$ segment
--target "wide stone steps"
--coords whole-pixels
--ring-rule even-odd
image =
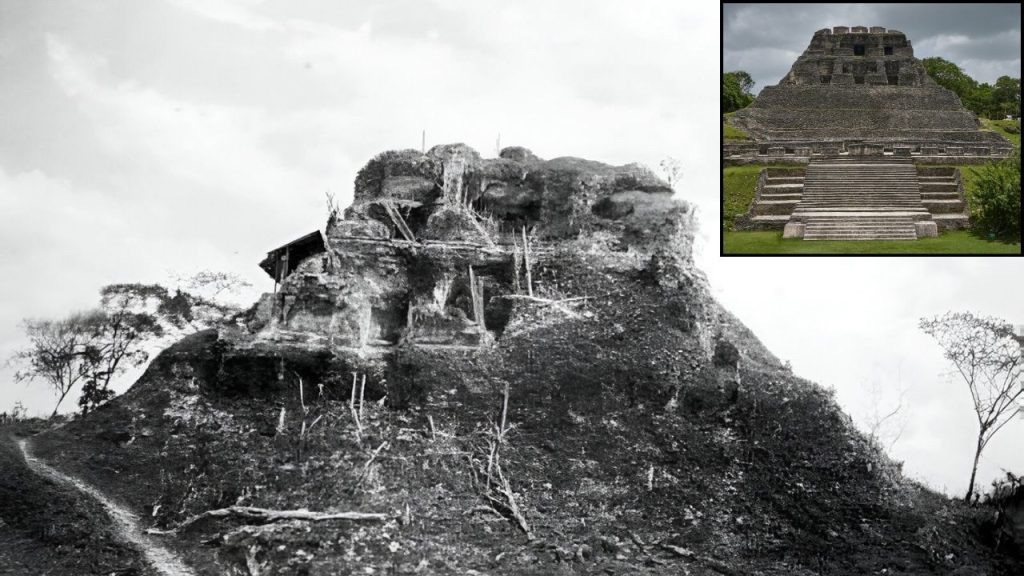
[[[866,160],[857,159],[829,159],[818,162],[812,160],[806,171],[803,194],[799,203],[793,210],[790,222],[803,226],[803,238],[807,240],[910,240],[918,238],[916,221],[929,219],[930,215],[922,200],[920,183],[913,163],[909,160],[889,158]],[[947,198],[936,199],[944,202]]]
[[[917,238],[914,220],[909,217],[842,216],[844,217],[814,217],[805,219],[804,240],[913,240]]]

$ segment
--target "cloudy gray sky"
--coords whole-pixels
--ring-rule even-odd
[[[978,82],[994,83],[999,76],[1020,77],[1020,4],[724,4],[724,71],[745,70],[755,79],[755,93],[765,86],[777,84],[788,71],[794,61],[806,49],[815,30],[837,26],[881,26],[906,32],[918,58],[939,56],[956,63]]]
[[[423,129],[429,144],[463,141],[490,155],[500,131],[502,145],[525,145],[544,157],[575,155],[617,164],[638,161],[653,166],[670,154],[684,164],[679,196],[697,204],[703,215],[698,257],[719,298],[800,374],[835,388],[840,403],[859,422],[869,407],[867,384],[891,392],[897,379],[914,394],[905,433],[893,451],[911,474],[953,492],[965,487],[973,430],[965,391],[940,376],[946,368],[935,346],[916,331],[917,317],[966,308],[1024,321],[1024,311],[1011,295],[1024,281],[1019,262],[1003,259],[794,259],[718,258],[719,141],[718,85],[717,78],[718,5],[683,2],[399,0],[362,5],[324,0],[0,0],[0,336],[0,357],[22,344],[17,322],[25,316],[57,316],[95,304],[99,286],[120,281],[167,282],[168,272],[187,273],[206,268],[235,272],[255,283],[250,300],[273,285],[256,264],[268,250],[324,224],[324,191],[348,203],[355,172],[368,158],[385,149],[418,147]],[[985,483],[1004,467],[1024,471],[1021,425],[996,440],[981,471]],[[21,400],[33,413],[47,413],[54,399],[44,390],[10,383],[11,371],[0,367],[0,412]]]

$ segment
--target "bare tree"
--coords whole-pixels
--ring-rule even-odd
[[[867,396],[869,403],[869,409],[864,417],[870,438],[890,452],[901,437],[907,426],[906,410],[907,406],[906,397],[910,390],[903,382],[898,371],[894,385],[883,387],[878,379],[873,379],[867,387]]]
[[[1022,411],[1019,401],[1024,395],[1024,389],[1021,385],[1022,365],[1021,351],[1022,339],[1015,334],[1012,325],[1000,319],[989,317],[977,317],[970,313],[948,313],[941,317],[920,320],[920,330],[934,337],[969,389],[979,428],[969,486],[964,500],[970,501],[973,494],[979,458],[989,442],[1014,416]]]
[[[23,322],[23,328],[30,342],[29,347],[16,353],[12,360],[23,367],[15,373],[15,380],[19,382],[43,381],[51,387],[57,396],[57,402],[51,415],[55,416],[62,402],[74,387],[90,376],[90,361],[81,353],[92,337],[92,330],[88,328],[88,319],[86,314],[75,314],[60,320],[38,320],[28,319]]]
[[[59,396],[53,415],[70,392],[78,385],[82,387],[79,404],[85,413],[109,400],[114,395],[110,388],[111,381],[129,368],[141,365],[150,358],[148,350],[164,336],[181,336],[189,332],[215,326],[225,321],[237,309],[186,292],[176,291],[173,295],[159,284],[111,284],[102,288],[100,307],[56,320],[26,320],[23,325],[31,345],[14,355],[11,361],[20,366],[15,377],[17,381],[46,381]],[[218,273],[199,273],[197,281],[228,289],[235,283],[231,276]]]
[[[669,186],[674,188],[678,181],[682,175],[682,164],[678,159],[668,156],[659,162],[659,166]]]
[[[186,290],[194,297],[204,298],[211,301],[217,301],[222,295],[232,293],[252,285],[236,274],[209,270],[202,270],[186,277],[177,275],[176,280],[183,284]],[[333,200],[333,196],[328,195],[329,207]],[[338,209],[335,204],[333,210]]]

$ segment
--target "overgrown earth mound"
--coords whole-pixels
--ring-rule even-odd
[[[1020,574],[1020,561],[993,549],[980,528],[989,513],[947,500],[903,478],[898,467],[857,431],[827,390],[795,376],[714,300],[689,254],[693,228],[690,206],[672,199],[669,186],[640,166],[617,167],[571,158],[544,161],[523,148],[506,149],[496,159],[484,159],[463,144],[381,154],[358,173],[354,206],[330,219],[321,245],[309,241],[271,253],[264,266],[282,285],[230,326],[189,336],[162,353],[129,391],[89,415],[33,438],[39,456],[107,491],[151,522],[199,574],[692,574],[824,575],[829,574]],[[312,518],[268,517],[267,511],[310,511]],[[341,512],[381,514],[356,520],[318,517]]]

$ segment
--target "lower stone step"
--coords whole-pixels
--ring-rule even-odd
[[[954,213],[944,214],[932,214],[932,218],[936,223],[939,230],[952,230],[967,229],[969,226],[969,215],[961,213],[959,214]]]
[[[928,200],[922,200],[922,204],[930,211],[933,213],[959,213],[964,211],[965,204],[961,199],[937,200],[930,199]]]
[[[826,234],[827,235],[816,235],[808,233],[804,236],[804,240],[814,241],[817,240],[837,240],[852,241],[885,240],[916,240],[917,238],[915,234],[905,235],[874,235],[852,236],[842,236]]]
[[[793,210],[799,202],[799,200],[771,200],[767,201],[761,200],[754,205],[754,213],[757,215],[784,214],[791,214]]]
[[[921,197],[923,201],[930,200],[960,200],[960,195],[956,192],[922,192]]]
[[[770,176],[766,178],[766,185],[803,185],[805,181],[803,177],[774,177]]]
[[[956,184],[952,182],[944,183],[939,183],[921,183],[920,188],[921,192],[956,192],[958,188]]]

